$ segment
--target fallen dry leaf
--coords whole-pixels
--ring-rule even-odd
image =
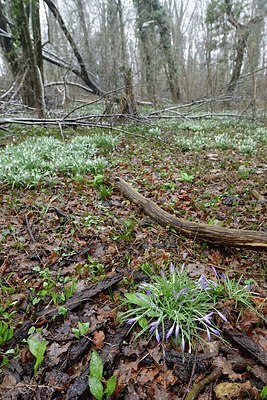
[[[103,331],[97,331],[94,333],[93,340],[93,341],[95,349],[99,349],[103,347],[104,343],[105,335]]]
[[[159,383],[163,386],[167,386],[167,387],[171,386],[175,384],[178,378],[173,373],[171,370],[167,369],[166,371],[160,373],[160,375],[154,380]]]
[[[139,372],[138,376],[136,377],[136,381],[144,385],[145,384],[150,381],[153,381],[159,373],[159,370],[156,368],[151,369],[149,368],[142,368]]]
[[[232,366],[224,357],[216,357],[213,361],[213,365],[222,369],[223,375],[227,375],[230,379],[235,380],[233,381],[242,379],[242,374],[237,374],[237,373],[233,371]]]
[[[62,345],[56,342],[53,342],[50,346],[47,351],[47,358],[48,358],[47,362],[49,366],[54,366],[58,364],[60,360],[60,356],[64,353],[67,352],[71,344],[71,342],[67,342],[66,344]]]

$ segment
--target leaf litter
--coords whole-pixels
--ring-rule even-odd
[[[116,399],[154,398],[185,399],[193,383],[199,383],[215,368],[221,368],[224,381],[236,385],[232,391],[240,395],[247,390],[250,396],[256,396],[267,382],[263,369],[251,355],[242,363],[244,355],[236,343],[221,344],[212,352],[201,348],[194,354],[179,358],[179,349],[173,349],[170,343],[157,345],[155,339],[143,338],[133,341],[133,334],[127,334],[129,328],[120,326],[116,318],[119,302],[124,293],[144,279],[143,269],[152,264],[159,269],[172,263],[179,265],[183,263],[191,276],[211,275],[211,266],[233,278],[252,279],[261,295],[256,300],[259,311],[266,313],[266,281],[266,254],[206,244],[182,237],[157,225],[142,215],[138,209],[115,190],[104,199],[100,199],[98,188],[92,185],[93,175],[87,175],[80,181],[60,176],[53,186],[41,185],[34,189],[12,189],[2,185],[0,197],[2,205],[0,239],[1,319],[7,320],[14,329],[14,337],[3,346],[0,355],[2,362],[6,356],[10,364],[1,367],[0,393],[3,398],[46,399],[82,399],[88,392],[88,368],[92,349],[96,349],[103,360],[106,377],[117,375]],[[174,134],[167,129],[162,129],[160,140],[143,140],[133,136],[123,137],[110,157],[104,178],[107,183],[116,174],[132,182],[147,196],[178,217],[240,229],[266,229],[266,197],[264,148],[260,147],[253,153],[242,152],[235,148],[186,151],[178,147]],[[238,321],[235,327],[266,352],[267,330],[255,314],[247,309],[239,316],[235,315],[234,304],[225,305],[231,324]],[[28,330],[33,326],[41,333],[48,345],[40,370],[34,375],[34,361],[27,349]],[[78,340],[71,334],[78,322],[90,322],[90,331]],[[218,381],[214,392],[220,397],[220,385]],[[77,285],[72,294],[70,287],[75,278]],[[15,354],[4,355],[10,349],[15,349]]]

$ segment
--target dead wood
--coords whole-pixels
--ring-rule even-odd
[[[97,283],[90,286],[73,295],[72,297],[68,299],[64,306],[68,311],[70,311],[76,308],[96,295],[101,292],[113,286],[122,280],[122,275],[118,274],[106,278]],[[50,317],[49,318],[58,316],[58,307],[51,307],[53,308],[44,309],[37,313],[38,316]]]
[[[196,355],[188,353],[180,353],[174,350],[169,350],[171,351],[166,351],[165,356],[165,360],[168,367],[172,369],[176,376],[184,382],[189,382],[192,372],[194,368],[194,374],[203,374],[207,372],[209,368],[210,364],[209,360],[205,359],[200,355]]]
[[[174,216],[162,209],[155,203],[151,200],[144,197],[130,185],[120,177],[115,177],[114,179],[115,187],[119,189],[125,197],[136,204],[143,209],[144,212],[152,218],[159,224],[164,227],[170,227],[175,229],[179,233],[185,236],[213,243],[229,246],[244,248],[248,248],[254,250],[267,250],[267,234],[264,232],[249,230],[239,230],[210,225],[203,223],[197,223],[180,219]]]
[[[186,394],[185,400],[195,400],[198,396],[202,390],[204,390],[207,385],[219,378],[222,374],[222,369],[220,368],[215,368],[209,375],[199,382],[194,384],[193,386],[187,395]]]
[[[222,330],[227,339],[236,345],[243,351],[246,356],[250,356],[255,359],[261,364],[266,367],[267,367],[267,352],[258,344],[251,339],[244,333],[236,330],[232,328],[231,329],[224,327]]]
[[[25,321],[23,325],[20,328],[15,331],[13,337],[4,345],[10,349],[14,348],[21,343],[22,340],[27,338],[29,334],[29,330],[33,325],[32,321],[28,320],[29,321]]]

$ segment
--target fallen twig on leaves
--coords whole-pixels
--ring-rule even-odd
[[[220,368],[215,368],[209,375],[199,382],[194,384],[188,394],[186,395],[185,400],[195,400],[201,391],[209,384],[219,378],[222,374],[222,369]]]
[[[223,245],[244,248],[249,248],[253,250],[267,250],[267,234],[264,232],[249,230],[233,229],[201,223],[197,223],[177,218],[159,207],[157,204],[143,196],[130,185],[120,177],[115,177],[114,180],[115,186],[121,191],[124,196],[142,208],[144,212],[156,221],[160,225],[164,227],[170,227],[185,236]]]

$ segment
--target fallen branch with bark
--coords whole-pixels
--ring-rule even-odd
[[[197,223],[177,218],[159,207],[157,204],[143,196],[130,185],[120,177],[115,177],[114,180],[115,187],[119,189],[124,196],[143,209],[143,211],[160,225],[164,227],[170,227],[174,229],[179,233],[185,236],[218,244],[242,248],[248,248],[254,250],[267,250],[267,233],[259,231],[249,230],[233,229],[201,223]]]

